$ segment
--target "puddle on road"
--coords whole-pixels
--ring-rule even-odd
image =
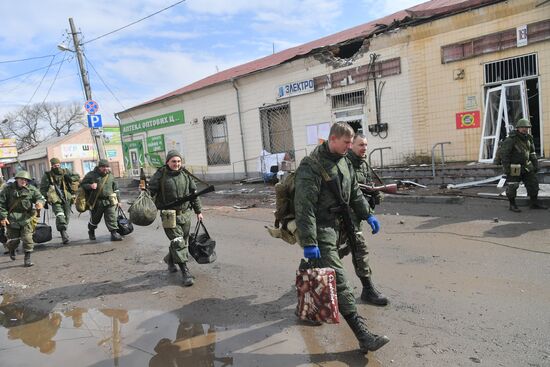
[[[200,366],[307,366],[312,364],[326,366],[380,366],[369,353],[370,361],[355,350],[343,352],[327,352],[327,346],[318,341],[326,337],[321,330],[297,327],[287,320],[275,320],[248,327],[225,327],[182,320],[174,313],[168,313],[107,308],[99,309],[75,308],[45,313],[18,306],[10,295],[4,295],[0,304],[0,360],[4,366],[116,366],[148,366],[153,367]]]

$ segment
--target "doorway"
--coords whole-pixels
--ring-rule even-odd
[[[499,142],[505,139],[509,133],[515,129],[515,125],[518,120],[522,118],[530,119],[527,86],[526,80],[523,80],[518,82],[503,84],[497,87],[489,88],[486,92],[485,108],[483,130],[480,147],[479,162],[493,163]],[[535,141],[538,141],[540,147],[540,130],[533,125],[532,131]]]

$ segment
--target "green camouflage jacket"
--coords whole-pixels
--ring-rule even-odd
[[[167,166],[163,166],[156,171],[149,183],[149,188],[151,195],[155,197],[155,203],[158,207],[162,207],[178,199],[180,199],[196,191],[196,185],[193,179],[186,173],[183,170],[175,171],[170,170]],[[173,209],[185,211],[190,208],[192,208],[196,214],[201,213],[201,205],[200,200],[197,196],[195,200],[181,204],[180,206],[172,208]]]
[[[70,203],[71,202],[72,194],[70,187],[70,183],[78,181],[81,177],[79,175],[66,169],[61,169],[61,174],[55,174],[53,170],[45,172],[41,180],[40,187],[40,191],[43,196],[47,199],[47,195],[48,191],[50,185],[54,185],[58,187],[63,194],[66,201]]]
[[[295,214],[299,241],[302,246],[314,245],[322,241],[336,244],[339,227],[339,215],[334,213],[329,210],[337,205],[337,200],[324,181],[319,163],[331,177],[339,175],[341,183],[341,189],[344,199],[350,206],[358,217],[365,220],[372,214],[372,210],[359,189],[357,181],[351,163],[347,158],[330,152],[326,142],[316,148],[309,157],[305,157],[296,171],[295,182]]]
[[[351,162],[357,176],[358,183],[362,184],[373,185],[373,177],[371,169],[366,158],[356,155],[352,150],[348,150],[347,157]]]
[[[32,204],[40,203],[44,205],[44,199],[39,190],[35,186],[29,185],[25,187],[19,187],[15,181],[14,183],[6,185],[0,193],[0,219],[8,219],[12,228],[22,228],[35,214]]]
[[[101,202],[101,204],[106,206],[110,205],[109,202],[109,198],[112,194],[116,194],[117,198],[119,198],[119,191],[118,186],[111,172],[104,176],[102,176],[100,172],[98,167],[93,168],[95,169],[86,174],[81,183],[81,185],[84,189],[86,193],[86,199],[89,204],[93,204],[98,194],[97,202]],[[99,190],[101,183],[107,176],[103,189],[99,194]],[[91,190],[91,184],[97,183],[97,190]]]
[[[500,153],[502,165],[506,174],[510,174],[510,164],[522,164],[522,173],[527,172],[536,172],[538,169],[538,163],[535,151],[533,137],[528,134],[524,135],[516,131],[512,131],[509,135],[502,143],[500,150]]]

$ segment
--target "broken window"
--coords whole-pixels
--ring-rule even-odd
[[[537,59],[535,54],[531,54],[524,56],[511,58],[488,63],[484,65],[484,74],[485,84],[489,84],[499,82],[523,78],[531,76],[537,76],[538,73],[537,68]]]
[[[288,152],[294,154],[293,134],[290,116],[289,103],[284,103],[260,109],[260,121],[261,125],[263,149],[271,153],[279,153]]]
[[[217,116],[215,117],[207,117],[203,118],[207,153],[207,159],[208,165],[219,165],[230,164],[230,159],[228,138],[226,116]]]

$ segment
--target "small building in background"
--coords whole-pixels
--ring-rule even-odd
[[[95,144],[91,134],[90,129],[82,128],[82,129],[67,135],[50,138],[31,149],[19,155],[19,166],[26,169],[32,177],[39,181],[45,172],[50,169],[49,160],[54,157],[60,159],[62,167],[69,169],[82,176],[94,169],[99,158]],[[106,154],[111,166],[111,170],[115,177],[122,177],[124,173],[123,157],[119,127],[103,127]]]

